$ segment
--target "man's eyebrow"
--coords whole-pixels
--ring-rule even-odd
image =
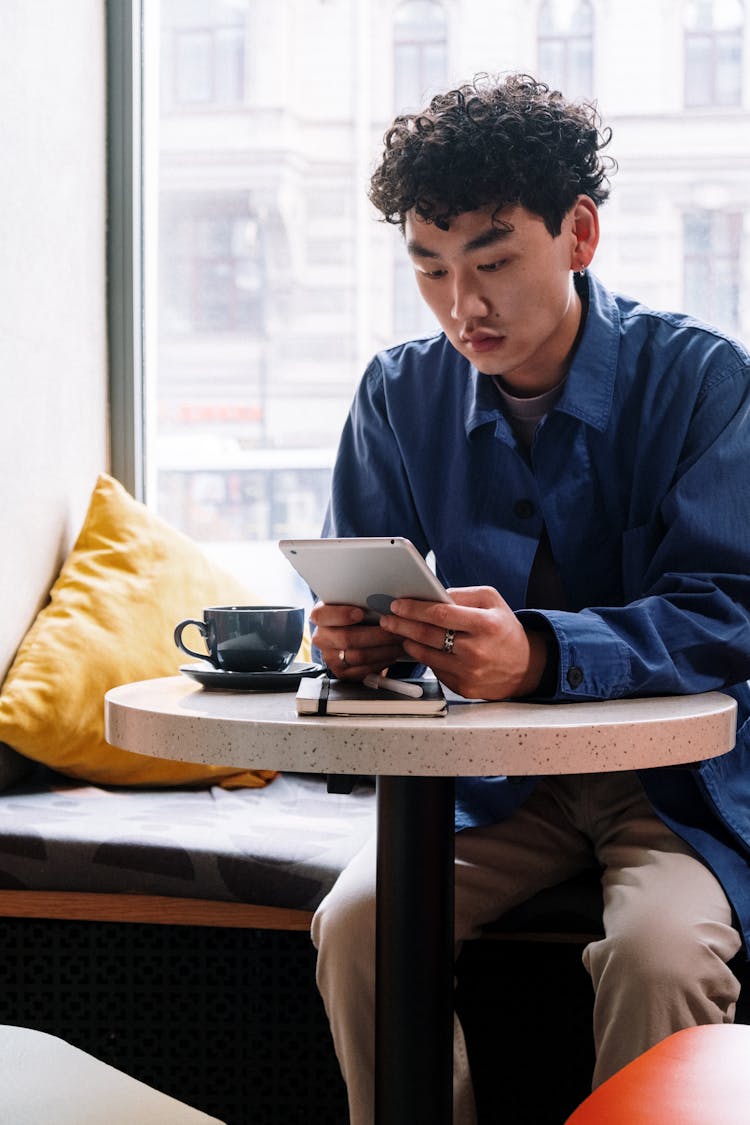
[[[410,256],[414,257],[430,259],[438,259],[441,255],[438,253],[430,250],[415,239],[411,239],[407,241],[406,247]]]
[[[488,247],[505,240],[515,232],[515,227],[509,226],[493,226],[465,243],[462,248],[463,253],[468,253]],[[441,254],[426,247],[416,239],[409,239],[406,245],[409,256],[426,259],[439,259]]]
[[[463,253],[468,253],[488,247],[505,240],[515,232],[515,228],[509,224],[506,226],[493,226],[464,244],[463,249]]]

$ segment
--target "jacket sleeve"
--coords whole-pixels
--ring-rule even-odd
[[[735,685],[750,678],[750,488],[746,483],[750,458],[750,373],[744,365],[706,385],[691,418],[671,484],[647,525],[628,531],[622,566],[635,586],[632,599],[622,606],[594,606],[575,613],[560,611],[520,611],[519,616],[527,627],[548,623],[559,648],[559,674],[554,698],[561,700],[592,700],[643,695],[696,693]]]

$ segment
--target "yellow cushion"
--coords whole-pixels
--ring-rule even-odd
[[[113,748],[104,741],[103,696],[109,688],[128,682],[176,674],[184,658],[173,642],[174,627],[181,619],[199,616],[207,605],[257,602],[239,582],[209,561],[194,543],[137,502],[112,478],[102,474],[97,480],[83,528],[52,589],[49,603],[41,610],[22,643],[0,692],[0,740],[24,755],[68,775],[96,783],[141,786],[221,784],[227,787],[260,786],[275,775],[270,771],[251,771],[161,760]],[[309,640],[305,640],[300,658],[309,660]]]

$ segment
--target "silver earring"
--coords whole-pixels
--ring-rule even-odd
[[[585,267],[577,271],[579,276],[580,277],[584,277],[586,272],[586,271]]]

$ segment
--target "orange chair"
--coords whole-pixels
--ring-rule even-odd
[[[566,1125],[750,1125],[750,1026],[718,1024],[684,1029],[668,1037],[631,1062],[592,1092],[567,1120]]]

